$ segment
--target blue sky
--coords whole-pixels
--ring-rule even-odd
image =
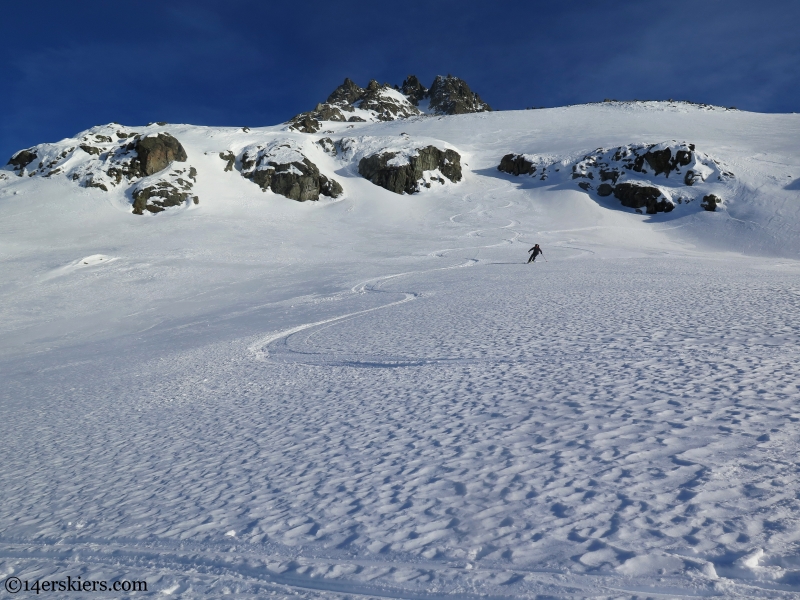
[[[800,1],[676,0],[522,2],[494,1],[407,0],[391,3],[366,2],[176,1],[117,3],[105,1],[47,2],[6,7],[0,20],[0,158],[4,163],[17,149],[70,136],[93,125],[115,121],[130,125],[161,121],[217,125],[269,125],[281,122],[323,100],[347,76],[364,86],[370,78],[399,84],[411,72],[428,85],[437,73],[462,76],[495,109],[516,109],[618,99],[684,99],[764,112],[800,112]]]

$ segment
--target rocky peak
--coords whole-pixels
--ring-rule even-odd
[[[332,92],[326,101],[329,104],[351,104],[355,102],[363,95],[365,90],[356,84],[351,79],[346,78],[343,83]]]
[[[314,133],[322,129],[322,122],[328,121],[341,122],[387,121],[422,115],[418,105],[425,99],[430,99],[430,111],[439,115],[449,115],[488,111],[492,110],[464,81],[451,75],[437,76],[430,89],[424,87],[416,76],[410,75],[404,80],[401,88],[386,83],[381,84],[373,78],[364,89],[348,78],[332,92],[325,103],[318,104],[314,110],[299,114],[289,121],[289,128],[306,133]]]
[[[406,96],[413,105],[418,106],[419,102],[427,96],[429,91],[428,88],[424,87],[415,75],[409,75],[403,82],[401,88],[402,93]]]
[[[449,74],[445,77],[440,75],[436,77],[429,91],[431,110],[437,114],[445,114],[449,115],[491,111],[491,107],[481,99],[479,95],[473,92],[464,80]]]

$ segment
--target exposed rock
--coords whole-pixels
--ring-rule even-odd
[[[97,155],[101,154],[103,150],[100,148],[94,147],[86,144],[82,144],[78,147],[85,152],[91,155]]]
[[[663,197],[661,190],[655,187],[642,184],[635,182],[627,182],[616,185],[613,190],[614,196],[621,201],[622,205],[631,208],[637,209],[646,207],[647,214],[655,214],[659,212],[669,212],[674,209],[674,205]]]
[[[266,148],[252,147],[244,150],[241,156],[242,175],[257,183],[265,192],[268,188],[273,192],[298,201],[318,201],[320,193],[330,197],[337,197],[344,192],[339,183],[321,174],[317,166],[306,157],[295,143],[290,140],[276,142]]]
[[[319,105],[312,111],[302,113],[294,117],[288,122],[290,129],[306,133],[315,133],[321,129],[320,123],[326,121],[347,121],[351,122],[378,121],[386,121],[420,115],[423,113],[416,107],[426,98],[430,99],[429,107],[436,114],[458,114],[487,111],[492,109],[475,94],[463,80],[449,75],[446,77],[438,76],[430,90],[424,87],[415,75],[410,75],[404,80],[402,88],[385,83],[381,84],[374,80],[370,81],[366,88],[362,88],[348,78],[330,95],[325,103]],[[344,113],[358,110],[365,112],[347,117]]]
[[[398,92],[388,84],[379,85],[377,81],[371,80],[356,104],[358,108],[373,111],[377,119],[381,121],[388,121],[420,115],[420,111]],[[350,120],[358,119],[355,115]]]
[[[676,149],[673,155],[672,148],[668,147],[658,150],[648,149],[646,153],[637,157],[634,163],[633,170],[639,172],[643,172],[646,162],[657,176],[663,173],[668,177],[671,172],[680,168],[678,167],[689,165],[693,159],[694,144],[689,144],[687,148],[680,148]]]
[[[506,154],[501,160],[498,170],[517,176],[521,174],[535,174],[536,166],[522,155],[516,154]]]
[[[37,153],[31,149],[26,150],[21,150],[11,157],[7,164],[12,165],[15,170],[22,170],[35,160],[38,158]]]
[[[335,156],[337,155],[337,150],[335,144],[331,138],[326,137],[315,142],[328,154]]]
[[[678,204],[687,204],[699,196],[663,190],[670,188],[695,185],[713,179],[722,182],[734,177],[717,160],[697,150],[694,144],[673,141],[657,144],[633,144],[610,149],[599,148],[571,164],[570,176],[583,191],[595,190],[592,180],[601,182],[596,188],[596,193],[603,198],[614,194],[624,206],[636,209],[646,208],[648,213],[668,212],[674,209],[673,197]],[[524,174],[535,175],[544,181],[550,175],[569,165],[566,161],[556,162],[542,155],[530,155],[510,154],[503,157],[497,169],[516,175]],[[672,173],[680,177],[670,179]]]
[[[303,113],[293,118],[290,122],[290,128],[303,133],[316,133],[321,127],[321,123],[316,119],[311,116],[311,113]]]
[[[703,174],[690,169],[685,175],[684,179],[684,183],[688,186],[692,186],[696,183],[705,181],[704,180]]]
[[[602,197],[606,197],[611,195],[613,193],[614,189],[610,184],[606,183],[601,183],[597,189],[597,194]]]
[[[413,75],[409,75],[403,82],[401,88],[402,93],[405,95],[414,106],[418,106],[420,101],[427,97],[429,90],[421,84],[417,77]]]
[[[444,114],[449,115],[491,111],[491,107],[480,98],[476,93],[472,92],[467,83],[459,78],[448,75],[447,77],[437,76],[430,88],[430,109],[437,114]]]
[[[89,188],[97,188],[107,192],[108,190],[107,186],[103,183],[95,181],[91,174],[84,183],[84,187]]]
[[[703,199],[701,205],[702,208],[707,211],[716,211],[717,205],[722,203],[722,199],[714,194],[707,194]]]
[[[455,182],[460,181],[462,176],[459,154],[453,150],[447,149],[443,151],[433,145],[418,149],[417,154],[409,157],[407,164],[389,164],[399,162],[392,160],[399,154],[395,152],[388,152],[376,154],[362,158],[359,163],[359,173],[374,184],[398,194],[412,194],[419,191],[419,187],[425,171],[433,171],[437,170],[449,180]]]
[[[287,164],[268,163],[268,168],[254,171],[252,180],[264,189],[270,189],[275,193],[297,201],[318,200],[321,192],[328,196],[337,197],[343,190],[338,183],[328,180],[309,159],[305,158],[300,162],[295,162]]]
[[[343,83],[339,86],[331,93],[326,102],[330,104],[334,104],[338,103],[345,104],[352,104],[361,98],[365,90],[348,78],[346,78]]]
[[[133,214],[142,215],[144,210],[154,213],[161,212],[166,208],[181,205],[189,199],[190,195],[186,188],[180,190],[174,185],[165,181],[159,181],[152,184],[134,189],[132,195],[134,200],[133,205]]]
[[[156,135],[137,139],[135,143],[134,148],[138,156],[139,167],[144,175],[150,175],[165,169],[172,161],[183,162],[187,160],[186,152],[177,139],[166,133],[160,133]]]
[[[225,172],[232,171],[234,167],[236,158],[236,157],[231,150],[226,153],[220,152],[219,156],[222,160],[226,161],[226,165],[224,169]]]

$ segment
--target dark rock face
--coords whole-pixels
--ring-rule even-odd
[[[327,104],[318,104],[314,110],[295,116],[289,123],[291,129],[305,133],[315,133],[321,129],[321,121],[334,121],[343,122],[347,120],[343,111],[352,112],[353,108],[348,105],[342,107],[325,103]]]
[[[316,133],[321,127],[321,123],[313,117],[313,113],[303,113],[293,118],[290,122],[290,128],[303,133]]]
[[[78,147],[85,152],[91,155],[100,155],[102,152],[102,148],[94,147],[86,144],[82,144]]]
[[[226,165],[224,169],[225,173],[226,172],[232,171],[234,167],[236,158],[233,152],[229,151],[225,153],[221,152],[219,154],[220,159],[226,161]]]
[[[602,183],[598,186],[597,191],[598,195],[602,197],[606,197],[611,195],[613,193],[614,189],[610,184],[606,183]]]
[[[22,170],[35,160],[38,158],[37,153],[31,149],[18,151],[8,162],[7,164],[12,165],[15,170]]]
[[[379,85],[377,81],[371,80],[357,104],[359,108],[366,110],[371,110],[375,112],[377,117],[380,121],[389,121],[420,114],[419,110],[410,106],[408,102],[399,102],[383,93],[386,90],[390,90],[393,88],[388,84]],[[355,116],[348,120],[354,120],[359,118]]]
[[[326,137],[314,142],[318,145],[328,154],[332,156],[337,156],[337,149],[335,144],[331,138]]]
[[[437,114],[444,114],[449,115],[491,111],[491,107],[480,98],[476,93],[472,92],[466,82],[456,77],[448,75],[447,77],[437,76],[430,88],[430,108]]]
[[[242,164],[244,169],[256,167],[251,173],[245,175],[254,181],[264,190],[269,189],[273,192],[298,201],[315,201],[319,199],[320,193],[329,197],[337,197],[343,193],[343,189],[339,183],[321,174],[315,164],[305,157],[300,161],[295,161],[285,164],[280,164],[270,160],[263,166],[257,164],[261,160],[242,157]]]
[[[181,205],[190,200],[195,204],[200,204],[197,196],[191,196],[192,182],[183,179],[183,175],[195,182],[197,173],[195,167],[190,167],[187,175],[185,169],[172,172],[171,176],[175,178],[174,182],[161,180],[149,183],[145,185],[139,184],[132,190],[133,204],[133,214],[142,215],[146,210],[152,213],[161,212],[167,208]]]
[[[688,149],[677,149],[674,156],[670,148],[665,148],[661,150],[648,150],[645,154],[638,156],[634,162],[633,169],[638,172],[643,172],[646,162],[657,176],[663,173],[668,177],[671,172],[679,169],[679,167],[689,165],[693,159],[692,153],[695,149],[694,144],[690,144]]]
[[[501,160],[498,170],[517,176],[521,174],[528,174],[533,175],[536,170],[536,166],[531,162],[525,159],[523,155],[513,154],[506,154]]]
[[[662,197],[662,192],[658,188],[631,182],[617,184],[613,190],[614,196],[621,201],[622,205],[631,208],[638,209],[646,207],[647,214],[655,214],[659,212],[669,212],[675,208],[673,204]]]
[[[133,205],[133,214],[142,215],[144,210],[154,213],[161,212],[167,207],[178,206],[189,200],[189,193],[181,190],[168,182],[158,182],[158,183],[139,189],[134,190],[133,195],[134,200]],[[150,202],[154,198],[158,199]]]
[[[423,99],[430,98],[430,109],[438,115],[448,115],[487,111],[491,110],[488,104],[482,101],[463,80],[452,76],[437,76],[430,90],[421,84],[416,76],[410,75],[404,80],[401,88],[386,83],[380,84],[372,79],[366,88],[362,88],[348,78],[330,94],[325,103],[317,105],[314,110],[298,114],[288,122],[290,129],[306,133],[317,133],[321,128],[321,122],[328,121],[365,121],[362,117],[352,116],[348,119],[345,112],[353,112],[355,107],[367,110],[374,111],[376,120],[387,121],[423,114],[416,108]],[[400,91],[405,98],[400,98],[396,94],[386,93],[387,89]]]
[[[640,211],[644,208],[648,214],[672,211],[677,204],[687,204],[699,197],[695,194],[676,194],[674,189],[682,184],[690,186],[710,178],[723,183],[735,176],[712,157],[696,150],[695,144],[673,141],[656,144],[632,144],[609,149],[598,148],[572,164],[569,176],[580,188],[588,192],[594,190],[600,197],[607,197],[613,194],[625,206]],[[543,180],[564,168],[565,162],[542,162],[539,158],[515,154],[508,154],[502,158],[498,170],[517,175],[525,174],[534,175]],[[656,178],[668,179],[672,173],[677,175],[668,186],[673,192],[662,192]],[[705,210],[714,210],[718,202],[704,201]],[[675,198],[675,203],[667,199],[668,195]]]
[[[365,90],[356,84],[351,79],[346,78],[343,83],[339,86],[331,93],[326,102],[330,104],[336,104],[340,103],[347,104],[352,104],[361,98]]]
[[[417,77],[413,75],[409,75],[403,82],[401,88],[402,93],[405,95],[414,106],[418,106],[420,101],[427,97],[429,90],[421,84]]]
[[[684,178],[684,182],[687,186],[691,186],[696,183],[704,181],[703,175],[693,170],[688,170]]]
[[[136,140],[134,148],[138,156],[139,167],[144,175],[150,175],[165,169],[172,161],[183,162],[187,160],[186,152],[177,139],[167,133],[160,133],[155,136],[150,136]]]
[[[453,150],[447,149],[443,151],[433,146],[429,146],[418,150],[418,155],[410,157],[408,164],[399,166],[387,164],[398,154],[391,152],[377,154],[362,158],[359,164],[359,173],[374,184],[398,194],[412,194],[419,191],[419,180],[423,178],[424,172],[439,169],[441,173],[451,181],[456,182],[461,180],[462,175],[459,154]]]
[[[713,212],[716,211],[716,206],[722,202],[721,198],[713,194],[709,194],[704,197],[702,201],[701,206],[704,210]]]

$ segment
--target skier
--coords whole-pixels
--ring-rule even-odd
[[[529,258],[528,263],[533,262],[535,262],[536,257],[540,254],[544,255],[543,254],[543,252],[538,243],[533,246],[528,252],[532,254]]]

